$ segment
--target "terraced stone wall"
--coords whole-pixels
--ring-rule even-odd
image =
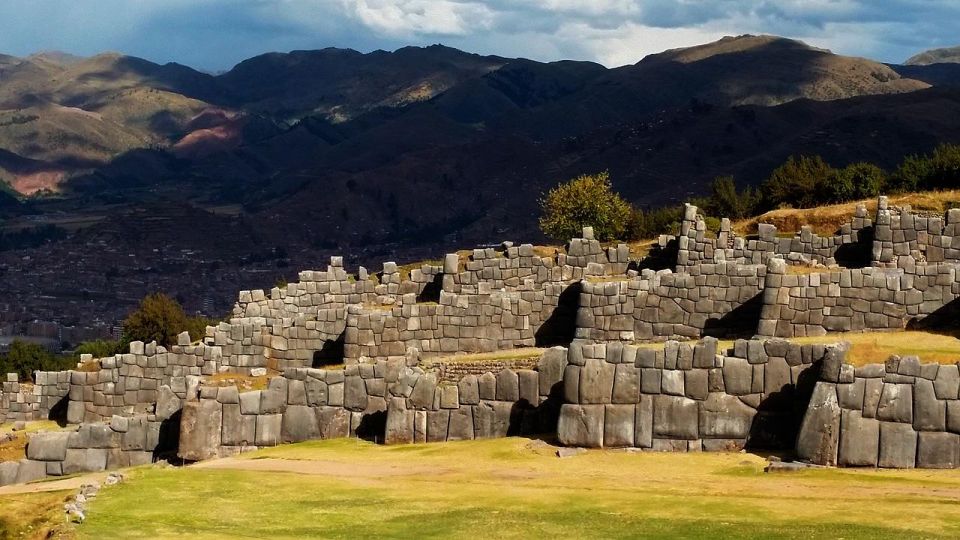
[[[909,273],[913,273],[915,268],[926,263],[960,262],[960,209],[950,209],[943,215],[919,212],[913,212],[909,206],[897,207],[889,205],[886,197],[880,197],[879,201],[872,253],[874,264],[878,266],[904,269]]]
[[[736,450],[746,447],[791,448],[819,370],[818,365],[828,350],[822,345],[796,345],[783,340],[737,340],[732,351],[718,351],[716,339],[706,338],[697,344],[669,341],[661,348],[637,347],[616,342],[600,343],[575,342],[571,345],[563,378],[565,404],[561,408],[557,435],[561,444],[585,447],[632,447],[663,451]]]
[[[646,269],[637,277],[616,281],[583,281],[578,311],[576,338],[600,341],[627,341],[675,338],[696,338],[704,334],[722,335],[732,333],[753,335],[759,315],[759,295],[763,289],[766,267],[759,265],[742,265],[730,262],[698,264],[677,273],[666,270],[655,272]]]
[[[69,391],[70,379],[70,373],[65,371],[61,372],[35,371],[33,383],[21,383],[16,373],[7,374],[6,379],[0,388],[0,423],[10,421],[25,421],[49,419],[63,416],[66,411],[66,398]]]
[[[535,369],[504,369],[497,373],[469,374],[455,382],[443,380],[438,370],[420,368],[415,357],[348,365],[343,369],[294,368],[271,380],[266,390],[239,392],[236,387],[200,387],[197,399],[187,399],[182,412],[179,455],[185,459],[196,460],[233,454],[252,448],[306,440],[355,436],[388,443],[440,441],[493,437],[515,434],[551,433],[555,430],[561,380],[566,361],[566,349],[555,348],[545,352]]]
[[[823,362],[820,380],[816,385],[797,440],[796,451],[799,458],[816,464],[829,465],[890,468],[955,468],[960,466],[960,372],[957,365],[921,364],[916,357],[891,357],[886,363],[855,367],[842,361],[842,355],[832,355]]]
[[[958,279],[958,265],[951,263],[935,263],[918,266],[910,274],[899,268],[888,269],[868,267],[802,275],[789,275],[784,261],[773,259],[768,266],[759,325],[756,332],[760,335],[784,337],[824,335],[829,332],[900,329],[915,321],[922,321],[932,315],[939,314],[960,296],[960,283]]]

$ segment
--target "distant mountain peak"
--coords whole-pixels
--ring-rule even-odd
[[[904,63],[906,65],[928,65],[940,63],[960,63],[960,46],[955,47],[932,49],[923,52],[913,56]]]

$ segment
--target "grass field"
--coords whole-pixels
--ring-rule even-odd
[[[813,470],[796,473],[763,473],[764,459],[753,454],[656,454],[596,450],[562,460],[554,456],[554,448],[539,441],[508,439],[387,447],[351,440],[318,441],[285,446],[187,468],[143,468],[132,471],[124,485],[105,488],[89,507],[87,522],[76,529],[79,538],[285,538],[324,537],[452,538],[613,537],[711,538],[716,536],[751,538],[955,537],[960,534],[960,471]]]
[[[791,341],[798,343],[813,343],[846,342],[850,344],[846,357],[847,362],[857,366],[873,363],[882,363],[892,355],[907,356],[917,356],[924,362],[950,364],[960,362],[960,340],[953,336],[919,331],[896,331],[834,334],[818,337],[791,338]]]

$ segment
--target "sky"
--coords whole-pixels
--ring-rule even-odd
[[[570,59],[595,61],[611,67],[635,63],[647,54],[716,40],[726,35],[773,34],[796,38],[838,53],[897,63],[925,49],[960,45],[960,0],[396,0],[0,0],[0,53],[24,56],[39,51],[57,50],[84,56],[112,50],[162,63],[172,61],[209,71],[224,71],[244,59],[266,52],[341,46],[367,52],[378,49],[392,50],[407,45],[443,44],[472,52],[547,61]]]

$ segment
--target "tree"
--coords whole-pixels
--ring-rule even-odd
[[[162,346],[169,346],[177,343],[177,334],[188,329],[188,319],[181,305],[172,298],[162,293],[154,293],[146,296],[141,302],[138,308],[127,316],[124,322],[124,335],[122,340],[124,344],[134,341],[150,342],[155,341]]]
[[[111,356],[120,351],[120,343],[113,341],[99,339],[97,340],[82,343],[77,346],[74,351],[74,355],[90,354],[95,358],[103,358]]]
[[[864,162],[852,164],[835,172],[832,179],[825,186],[831,202],[840,202],[875,197],[881,194],[887,183],[887,174],[876,165]]]
[[[785,163],[773,171],[762,187],[762,194],[767,206],[773,208],[783,206],[789,206],[801,208],[815,206],[818,202],[818,192],[823,189],[834,176],[835,170],[819,156],[801,156],[797,158],[791,155]]]
[[[17,373],[21,381],[32,381],[34,371],[42,370],[58,371],[73,368],[74,359],[63,357],[59,357],[52,354],[40,345],[19,340],[14,340],[6,356],[0,359],[0,373]]]
[[[932,162],[933,174],[928,187],[935,188],[952,188],[957,187],[960,182],[960,145],[945,144],[941,144],[933,151]]]
[[[623,237],[631,214],[631,206],[612,190],[612,186],[607,171],[592,175],[582,175],[551,189],[541,201],[542,212],[539,222],[541,230],[548,236],[556,240],[564,241],[580,235],[584,226],[592,226],[597,239],[605,241]]]
[[[914,191],[926,187],[930,179],[933,175],[933,165],[929,156],[923,155],[908,155],[904,159],[894,172],[891,178],[890,187],[900,192],[905,192]]]
[[[753,215],[759,203],[759,194],[749,187],[738,193],[734,178],[730,176],[722,176],[715,179],[711,187],[711,195],[708,201],[709,211],[716,216],[740,219]]]

